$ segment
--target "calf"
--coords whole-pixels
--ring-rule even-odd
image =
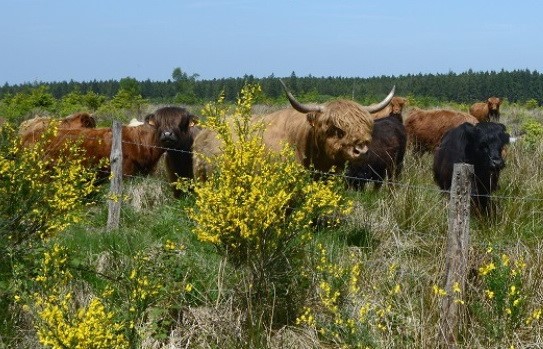
[[[501,99],[497,97],[491,97],[485,102],[481,102],[475,103],[469,108],[469,113],[475,117],[480,121],[494,121],[499,122],[500,113],[499,109],[501,104]]]
[[[509,136],[506,132],[503,124],[491,122],[483,122],[475,125],[464,123],[446,133],[435,153],[433,166],[434,180],[442,190],[450,190],[453,173],[453,167],[455,163],[466,163],[474,165],[475,182],[472,187],[472,200],[476,209],[481,213],[489,213],[489,194],[497,189],[499,174],[505,165],[502,155],[502,151],[505,145],[509,143]]]
[[[400,120],[402,119],[402,111],[407,102],[406,98],[396,96],[391,99],[389,104],[383,110],[370,114],[375,120],[386,117],[392,115],[399,116]]]
[[[364,189],[366,182],[374,182],[374,189],[379,189],[386,178],[390,179],[397,178],[402,170],[407,140],[405,128],[401,119],[401,115],[392,115],[387,117],[375,120],[372,136],[372,140],[368,146],[368,152],[362,157],[348,164],[346,172],[347,181],[350,186],[356,189]]]

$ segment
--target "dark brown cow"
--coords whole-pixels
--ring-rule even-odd
[[[176,137],[177,141],[171,143],[166,151],[165,161],[167,171],[173,191],[174,197],[179,198],[182,192],[176,189],[174,184],[180,178],[184,178],[193,179],[193,162],[192,147],[194,140],[200,129],[195,125],[197,121],[197,117],[189,113],[186,109],[178,107],[164,107],[156,111],[154,115],[162,119],[175,119],[181,116],[183,120],[179,127],[177,136]]]
[[[126,125],[122,127],[123,175],[148,174],[154,170],[156,164],[167,148],[174,148],[190,134],[190,128],[194,116],[181,108],[168,109],[163,108],[147,116],[143,125],[131,127]],[[101,159],[110,157],[112,141],[112,128],[81,128],[79,129],[59,129],[56,136],[51,139],[48,150],[51,156],[56,156],[66,143],[73,142],[78,142],[84,151],[84,165],[93,167],[98,165]],[[107,178],[111,169],[107,166],[99,170],[98,178]]]
[[[474,166],[475,179],[472,189],[472,200],[477,213],[489,214],[489,194],[497,189],[500,172],[504,167],[505,163],[502,155],[505,145],[509,143],[509,137],[503,124],[491,122],[482,122],[474,126],[468,123],[464,123],[448,131],[444,136],[434,155],[433,169],[435,182],[443,190],[450,190],[452,182],[454,163],[468,163]]]
[[[19,133],[23,145],[26,146],[33,144],[39,139],[50,123],[53,119],[50,117],[37,117],[24,121],[19,127]],[[96,128],[96,121],[93,116],[84,112],[73,114],[63,119],[57,120],[59,121],[58,128],[63,129]]]
[[[407,101],[404,97],[395,96],[385,108],[378,112],[372,113],[371,115],[375,120],[393,115],[398,116],[402,119],[402,112],[404,107],[407,103]]]
[[[252,122],[263,122],[265,126],[263,137],[264,144],[271,150],[279,151],[286,142],[294,147],[297,161],[307,168],[311,167],[318,171],[327,172],[334,168],[343,170],[346,162],[354,160],[366,153],[370,141],[373,124],[373,119],[369,113],[379,111],[388,105],[394,93],[394,88],[382,102],[371,107],[364,107],[353,101],[340,99],[331,101],[323,105],[311,106],[301,105],[283,85],[292,108],[281,110],[268,115],[253,117]],[[215,132],[205,128],[195,139],[193,148],[196,156],[194,162],[194,174],[199,179],[207,179],[211,166],[205,158],[220,153],[220,143]]]
[[[465,122],[476,125],[479,121],[471,115],[457,111],[444,109],[424,110],[417,108],[413,108],[408,114],[404,122],[408,138],[408,142],[413,148],[414,154],[420,155],[426,152],[432,152],[438,145],[443,135],[449,130]]]
[[[469,113],[475,117],[480,121],[494,121],[498,122],[500,115],[499,108],[501,103],[501,99],[497,97],[491,97],[485,102],[481,102],[475,103],[469,108]]]
[[[374,189],[379,189],[387,178],[390,179],[398,178],[402,170],[407,140],[405,129],[400,116],[396,115],[391,115],[387,117],[375,120],[372,136],[372,140],[368,147],[368,152],[362,157],[348,164],[346,172],[347,183],[352,187],[356,189],[364,189],[366,182],[374,182]]]

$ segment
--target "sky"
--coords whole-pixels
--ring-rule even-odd
[[[287,77],[293,72],[298,76],[364,77],[456,72],[529,69],[543,72],[543,0],[502,1],[462,0],[451,1],[349,0],[267,0],[157,0],[151,1],[129,0],[0,0],[0,85],[39,82],[114,80],[130,77],[140,80],[165,81],[171,78],[173,70],[178,67],[189,75],[198,74],[200,79],[241,77],[245,75]]]

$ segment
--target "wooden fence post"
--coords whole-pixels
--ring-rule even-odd
[[[108,213],[107,230],[119,229],[120,214],[122,195],[122,127],[120,121],[113,121],[112,130],[112,144],[110,158],[110,166],[111,170],[110,181],[110,189],[108,201]]]
[[[461,320],[466,315],[462,313],[463,308],[465,285],[468,263],[469,226],[470,222],[470,197],[473,178],[473,165],[459,163],[454,165],[449,208],[447,245],[445,271],[445,284],[444,289],[446,293],[441,302],[440,335],[440,340],[443,347],[448,348],[455,348],[458,330],[461,325]]]

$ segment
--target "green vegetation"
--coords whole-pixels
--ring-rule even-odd
[[[510,131],[523,132],[528,137],[510,145],[496,198],[496,215],[490,219],[471,218],[470,271],[463,295],[458,287],[448,296],[442,288],[447,221],[447,202],[431,179],[431,157],[414,158],[408,151],[401,179],[377,191],[347,192],[336,180],[312,182],[309,173],[293,163],[288,148],[279,154],[267,153],[259,140],[260,128],[250,128],[246,120],[256,101],[268,100],[257,96],[253,84],[242,88],[235,107],[221,100],[202,109],[207,124],[223,136],[224,150],[212,178],[206,183],[189,184],[185,198],[174,200],[162,168],[154,176],[126,180],[120,230],[106,231],[107,186],[93,187],[91,174],[79,168],[77,147],[62,161],[47,165],[40,143],[33,150],[20,149],[13,126],[39,109],[59,114],[82,107],[91,111],[108,110],[107,114],[98,114],[100,123],[118,115],[124,119],[143,111],[145,104],[133,80],[127,80],[122,93],[100,96],[90,92],[74,92],[59,98],[43,87],[0,100],[0,109],[12,111],[0,134],[0,348],[154,348],[168,346],[202,348],[437,348],[440,299],[453,295],[465,312],[464,326],[458,334],[459,348],[542,346],[543,270],[541,259],[543,215],[543,165],[537,160],[543,156],[540,125],[543,119],[540,107],[508,104],[502,105],[502,119]],[[235,114],[238,137],[228,138],[226,114]],[[435,100],[410,96],[410,101],[422,105]],[[198,83],[180,71],[179,80]],[[128,103],[115,105],[113,96]]]
[[[311,76],[299,77],[293,72],[289,77],[282,77],[293,93],[303,102],[316,102],[327,101],[331,97],[348,97],[367,105],[382,99],[395,84],[398,95],[405,96],[410,95],[419,101],[418,105],[422,107],[434,106],[438,103],[452,102],[468,104],[479,101],[484,101],[491,96],[498,96],[512,103],[525,103],[529,109],[542,104],[543,88],[543,73],[527,70],[476,72],[470,70],[459,74],[451,72],[444,74],[412,74],[396,76],[385,76],[364,78],[352,77],[317,77]],[[156,103],[200,104],[213,100],[223,92],[227,102],[235,102],[239,92],[245,83],[259,84],[263,91],[262,99],[268,102],[285,102],[283,90],[276,75],[260,78],[249,75],[237,78],[224,78],[207,80],[199,79],[198,74],[190,74],[177,67],[172,71],[172,80],[162,81],[137,81],[129,77],[119,80],[78,82],[70,81],[13,85],[0,86],[0,99],[33,89],[39,86],[45,86],[47,90],[54,98],[59,99],[74,91],[91,92],[112,99],[123,87],[123,80],[134,80],[143,99]]]

